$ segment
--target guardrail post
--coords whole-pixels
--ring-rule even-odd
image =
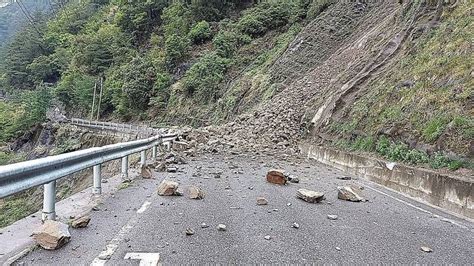
[[[44,185],[44,195],[43,204],[42,219],[43,221],[48,220],[55,220],[56,218],[55,206],[56,194],[56,181],[51,181],[51,182]]]
[[[128,180],[128,156],[123,156],[121,160],[121,174],[122,180]]]
[[[92,193],[95,194],[101,194],[101,164],[93,166],[93,189]]]
[[[141,156],[140,165],[142,168],[145,164],[146,166],[146,150],[142,150],[144,151],[141,151]]]
[[[157,154],[157,147],[155,144],[152,149],[152,156],[153,160],[156,160]]]

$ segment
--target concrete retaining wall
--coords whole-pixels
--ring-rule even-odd
[[[301,144],[300,149],[307,157],[357,176],[365,178],[414,198],[420,201],[437,206],[470,219],[474,219],[474,178],[470,179],[442,174],[432,171],[416,168],[372,158],[367,157],[360,155],[309,144]]]

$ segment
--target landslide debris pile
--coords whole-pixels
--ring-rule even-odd
[[[356,1],[348,3],[343,1],[334,4],[306,26],[289,46],[284,54],[272,65],[269,72],[278,88],[273,97],[221,127],[209,126],[196,132],[200,139],[208,144],[206,148],[217,145],[222,147],[264,151],[287,149],[288,152],[297,152],[297,143],[304,138],[331,145],[359,140],[359,137],[374,138],[370,148],[375,151],[377,138],[385,136],[405,149],[403,141],[409,140],[407,149],[418,149],[420,162],[429,162],[424,156],[437,155],[442,153],[471,158],[473,153],[472,88],[472,73],[467,69],[457,69],[462,72],[457,78],[433,75],[429,76],[428,68],[417,76],[403,72],[406,65],[400,64],[406,58],[423,57],[444,58],[444,63],[450,60],[448,52],[458,60],[460,56],[469,57],[469,48],[464,46],[446,51],[433,48],[438,54],[421,54],[427,49],[426,45],[436,41],[441,31],[460,35],[457,41],[465,41],[469,33],[468,26],[473,24],[468,15],[471,3],[434,3],[423,1],[405,1],[401,4],[394,1]],[[446,84],[462,84],[451,89],[450,94],[440,95],[438,87],[425,87],[435,83],[442,87]],[[441,109],[443,113],[446,105],[454,108],[440,120],[441,125],[432,125]],[[403,99],[417,100],[424,103],[424,108],[418,109],[421,105],[403,106]],[[405,114],[397,119],[389,120],[390,110],[399,107],[397,114]],[[424,131],[433,130],[438,134],[431,139],[423,138]],[[384,94],[398,95],[388,103],[380,88],[390,91]],[[457,138],[461,143],[443,145],[443,139]],[[446,35],[442,41],[448,48],[454,45]],[[397,73],[401,80],[386,80],[393,73]],[[357,113],[356,107],[364,108],[364,114]],[[425,126],[429,128],[416,130],[416,126]],[[448,136],[436,142],[443,134]],[[410,78],[417,79],[415,86]],[[385,111],[382,102],[390,109]],[[373,99],[367,99],[367,95],[371,95]],[[417,120],[420,124],[413,124]]]

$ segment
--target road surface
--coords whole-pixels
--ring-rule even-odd
[[[155,179],[136,180],[127,188],[121,189],[98,206],[98,210],[91,213],[92,220],[86,229],[70,229],[72,235],[71,242],[58,251],[35,250],[16,263],[30,265],[47,264],[62,265],[138,265],[140,260],[124,259],[134,253],[146,253],[148,257],[159,256],[159,262],[165,264],[223,264],[288,263],[413,264],[474,264],[474,224],[412,200],[363,179],[342,180],[336,179],[346,174],[318,163],[299,158],[279,159],[265,155],[237,155],[210,155],[187,159],[187,164],[178,166],[178,173],[155,173]],[[188,185],[198,185],[207,193],[204,200],[192,200],[185,196],[160,197],[156,193],[156,187],[165,178],[178,182],[185,192]],[[299,177],[302,182],[281,186],[265,182],[265,173],[272,168],[281,168]],[[368,202],[350,202],[337,199],[337,186],[355,184],[364,187],[363,193]],[[304,188],[325,192],[326,198],[322,203],[313,204],[297,199],[295,195],[298,188]],[[265,197],[270,204],[261,206],[255,204],[259,195]],[[217,231],[217,224],[225,224],[228,231]],[[422,245],[431,248],[434,252],[428,253],[421,250]],[[338,220],[329,220],[326,215],[338,215]],[[190,227],[195,233],[189,236],[184,233]],[[291,227],[294,222],[300,224],[298,229]],[[215,177],[215,172],[222,172],[220,178]],[[201,223],[206,223],[209,228],[201,228]]]

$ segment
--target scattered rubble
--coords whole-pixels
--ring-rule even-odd
[[[262,197],[257,197],[256,201],[257,203],[257,205],[266,205],[268,204],[268,200],[266,198]]]
[[[70,241],[71,236],[68,229],[69,227],[68,225],[60,222],[51,220],[47,220],[37,231],[33,232],[33,238],[38,245],[45,249],[50,250],[54,250],[58,249]]]
[[[167,165],[166,167],[166,163],[162,162],[158,162],[154,164],[154,167],[155,171],[159,172],[163,172],[166,171]]]
[[[167,180],[163,180],[157,189],[158,195],[163,196],[169,196],[178,195],[176,194],[179,184],[176,182]]]
[[[277,184],[281,185],[285,185],[287,181],[287,177],[285,175],[283,170],[280,170],[274,169],[267,172],[266,178],[269,183]]]
[[[298,189],[296,194],[297,198],[298,198],[310,203],[317,203],[321,202],[324,198],[324,193],[313,191],[305,189]]]
[[[72,221],[71,226],[74,228],[83,228],[87,227],[91,219],[89,215],[85,215],[85,216],[80,217]]]
[[[342,200],[352,201],[353,202],[357,202],[364,201],[364,198],[360,195],[361,193],[361,189],[353,185],[349,185],[351,186],[337,187],[338,191],[338,198]]]
[[[192,199],[204,199],[205,195],[202,189],[198,187],[194,186],[190,186],[188,189],[189,198]]]

